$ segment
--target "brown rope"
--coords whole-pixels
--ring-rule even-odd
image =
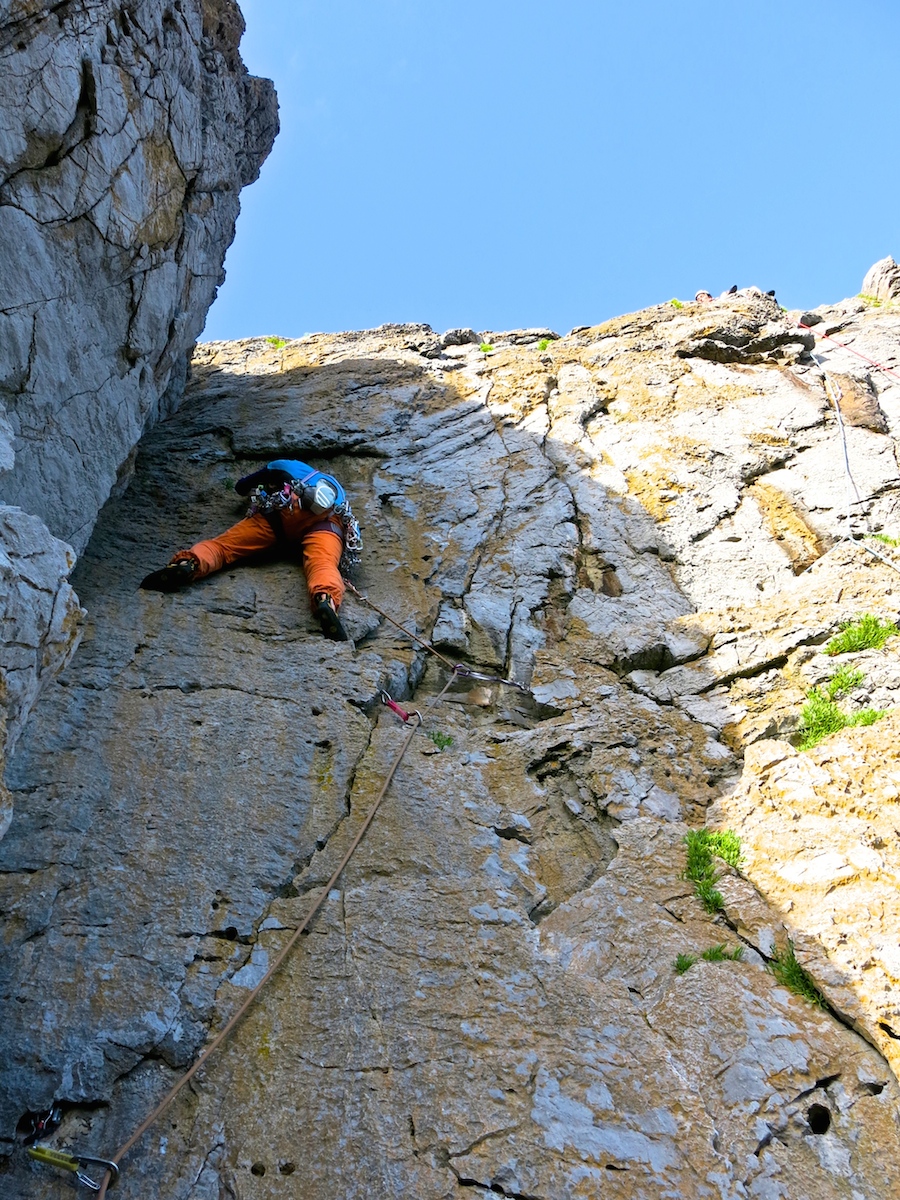
[[[344,578],[344,584],[359,600],[366,604],[406,635],[410,637],[444,663],[452,672],[456,673],[458,665],[454,663],[436,650],[434,646],[403,626],[387,613],[359,591],[350,581]]]
[[[357,598],[382,616],[402,632],[414,640],[448,667],[455,677],[477,679],[489,682],[496,682],[519,690],[530,695],[530,689],[523,683],[496,675],[488,674],[464,667],[461,663],[454,663],[437,651],[434,646],[403,626],[366,596],[360,593],[348,579],[344,578],[344,584]]]
[[[203,1049],[194,1064],[184,1073],[132,1136],[119,1149],[110,1161],[118,1165],[121,1161],[172,1103],[187,1083],[194,1077],[233,1030],[286,958],[321,907],[373,820],[406,751],[422,722],[421,714],[415,712],[418,722],[409,731],[391,767],[379,794],[361,827],[323,890],[276,959],[231,1018],[208,1046]],[[100,1186],[97,1200],[104,1200],[113,1174],[107,1170]],[[441,699],[455,678],[452,674],[442,692],[430,702],[430,708]]]

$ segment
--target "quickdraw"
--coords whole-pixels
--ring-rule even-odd
[[[333,511],[340,521],[343,528],[343,543],[344,547],[340,562],[340,569],[342,574],[351,571],[360,564],[363,547],[363,543],[359,524],[352,512],[349,500],[334,506]]]
[[[453,670],[456,676],[475,679],[487,682],[495,682],[506,686],[515,688],[526,694],[530,694],[530,689],[524,684],[518,681],[494,675],[478,672],[465,667],[461,664],[455,664]]]
[[[27,1148],[27,1153],[33,1158],[48,1165],[74,1173],[79,1182],[94,1192],[100,1192],[103,1183],[94,1180],[81,1169],[86,1165],[101,1166],[104,1170],[104,1179],[107,1175],[111,1177],[107,1186],[112,1186],[118,1177],[118,1167],[115,1162],[90,1155],[70,1153],[39,1144]]]
[[[408,713],[399,706],[390,696],[386,691],[382,690],[380,696],[382,704],[388,707],[393,711],[406,723],[409,721],[411,715],[416,715],[421,719],[421,715],[417,711],[413,714]]]
[[[248,515],[254,515],[258,513],[264,515],[289,507],[293,499],[293,493],[290,485],[286,484],[276,492],[268,492],[263,485],[259,485],[250,493],[249,500]]]

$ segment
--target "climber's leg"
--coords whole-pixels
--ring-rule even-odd
[[[305,535],[302,544],[302,558],[312,607],[326,637],[338,641],[349,640],[337,613],[344,594],[344,586],[339,567],[343,544],[341,536],[330,529],[316,529]]]
[[[145,577],[140,586],[149,590],[174,591],[236,562],[271,548],[276,543],[276,535],[269,521],[258,513],[242,520],[217,537],[199,542],[187,550],[178,551],[167,566]]]

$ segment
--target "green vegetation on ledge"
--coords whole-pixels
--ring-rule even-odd
[[[798,961],[795,955],[793,943],[789,941],[786,949],[773,957],[768,964],[768,969],[773,975],[778,983],[805,999],[810,1003],[819,1007],[825,1007],[825,1000],[810,976]]]
[[[687,862],[683,877],[693,882],[696,893],[708,913],[716,913],[724,909],[724,900],[716,885],[720,877],[715,867],[714,858],[719,857],[733,867],[738,868],[741,858],[740,838],[731,831],[719,831],[701,829],[689,831],[685,838]]]
[[[862,682],[865,674],[860,670],[851,668],[845,665],[838,669],[823,687],[814,687],[809,691],[807,700],[802,710],[802,720],[799,730],[799,749],[808,750],[830,735],[848,727],[872,725],[884,715],[883,710],[865,709],[851,716],[843,712],[836,703],[837,699],[844,695]]]
[[[841,654],[881,648],[889,638],[893,637],[900,631],[894,622],[890,621],[883,622],[877,617],[871,614],[864,614],[855,620],[842,622],[840,626],[841,632],[828,642],[823,652],[830,656]]]
[[[711,962],[739,961],[742,957],[744,947],[738,946],[729,952],[724,942],[710,947],[703,951],[699,957],[703,960]],[[676,974],[684,974],[698,960],[696,955],[685,953],[678,953],[673,965]]]

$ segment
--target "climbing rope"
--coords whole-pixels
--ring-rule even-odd
[[[840,544],[847,543],[855,547],[859,547],[900,575],[900,566],[875,549],[864,540],[868,536],[872,536],[867,515],[865,518],[866,532],[857,532],[853,526],[853,506],[866,502],[861,496],[850,466],[849,451],[845,425],[840,404],[842,397],[841,389],[822,368],[825,390],[835,413],[841,445],[847,499],[846,530]],[[821,360],[813,354],[814,361],[822,367]],[[880,368],[891,373],[887,368]]]
[[[823,333],[817,333],[813,327],[798,321],[799,327],[813,333],[814,337],[828,341],[861,359],[870,365],[900,381],[900,374],[892,369],[865,355],[851,347]]]
[[[148,1130],[171,1105],[186,1085],[205,1065],[234,1029],[288,956],[321,908],[373,821],[410,743],[424,722],[420,712],[406,713],[384,692],[381,699],[407,723],[414,717],[418,718],[405,737],[376,799],[357,833],[321,892],[270,967],[222,1029],[208,1045],[202,1049],[196,1061],[177,1081],[136,1131],[109,1160],[55,1151],[43,1146],[31,1147],[28,1152],[34,1158],[75,1172],[81,1182],[98,1192],[99,1200],[103,1200],[118,1174],[121,1161],[134,1147]],[[85,1162],[105,1167],[102,1181],[97,1185],[80,1170]],[[438,704],[456,677],[452,674],[442,692],[433,698],[428,707]]]
[[[462,677],[497,683],[520,690],[526,694],[530,694],[530,689],[524,684],[518,681],[496,675],[487,674],[470,669],[459,663],[454,663],[448,658],[440,653],[433,645],[402,625],[369,598],[361,593],[346,577],[343,582],[349,591],[364,603],[442,662],[451,672],[453,677]]]
[[[416,722],[409,730],[391,766],[381,789],[359,830],[327,883],[272,964],[221,1030],[200,1053],[194,1063],[175,1083],[130,1138],[108,1159],[59,1151],[44,1145],[31,1146],[27,1152],[37,1160],[75,1173],[78,1181],[98,1193],[99,1200],[104,1200],[108,1190],[118,1177],[120,1163],[172,1104],[184,1088],[206,1064],[235,1028],[288,956],[321,908],[374,819],[410,743],[424,721],[418,710],[408,713],[383,689],[380,693],[380,700],[407,724],[415,716]],[[529,694],[529,689],[519,681],[470,669],[445,657],[431,644],[403,626],[345,579],[345,585],[355,596],[438,659],[451,673],[442,690],[429,701],[429,708],[439,704],[458,676],[503,684]],[[104,1176],[98,1185],[81,1168],[86,1164],[104,1167]]]

